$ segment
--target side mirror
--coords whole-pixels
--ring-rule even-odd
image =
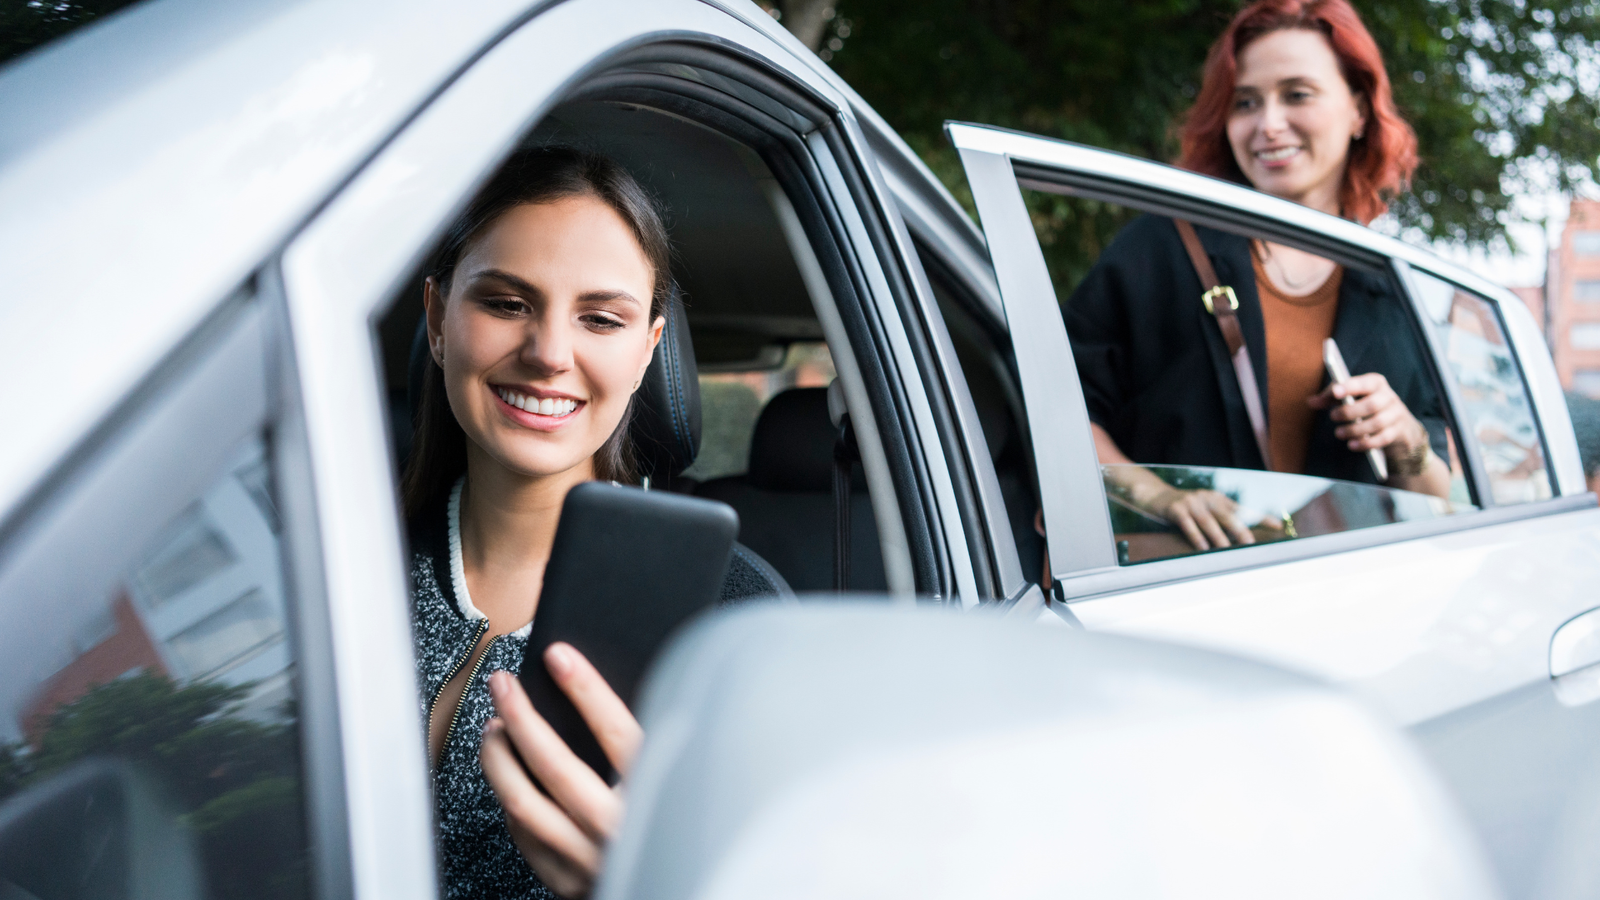
[[[660,663],[641,708],[647,740],[628,784],[629,810],[598,887],[599,900],[764,898],[1181,897],[1272,898],[1491,898],[1498,894],[1478,847],[1444,791],[1407,740],[1352,699],[1330,687],[1263,665],[1198,650],[942,611],[832,604],[739,611],[708,620],[676,642]]]
[[[18,900],[198,900],[204,895],[200,862],[191,833],[163,797],[153,780],[146,778],[125,762],[87,759],[0,803],[0,899]]]

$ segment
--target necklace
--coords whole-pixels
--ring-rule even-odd
[[[1307,288],[1326,280],[1327,273],[1320,274],[1314,271],[1299,283],[1290,278],[1284,265],[1270,250],[1266,242],[1258,240],[1253,242],[1254,248],[1265,266],[1275,267],[1277,277],[1290,292],[1299,295]]]
[[[460,531],[460,513],[462,497],[466,476],[462,475],[452,488],[447,508],[447,534],[449,557],[450,577],[458,608],[467,621],[477,621],[487,618],[473,603],[466,582]],[[509,635],[515,638],[526,638],[531,632],[531,622]]]

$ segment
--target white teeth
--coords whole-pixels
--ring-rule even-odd
[[[545,416],[564,416],[574,411],[577,405],[576,401],[564,398],[558,399],[554,398],[536,399],[505,388],[496,388],[497,395],[508,404],[528,412]]]
[[[1300,147],[1286,147],[1273,150],[1258,152],[1257,157],[1266,161],[1277,161],[1285,159],[1300,151]]]

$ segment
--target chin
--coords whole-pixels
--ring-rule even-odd
[[[500,465],[514,474],[528,479],[543,478],[561,475],[583,466],[592,459],[593,451],[587,452],[560,447],[545,446],[534,448],[523,446],[502,446],[490,449],[489,455]]]

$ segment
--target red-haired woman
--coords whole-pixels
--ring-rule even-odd
[[[1221,283],[1235,287],[1238,319],[1263,392],[1272,469],[1356,481],[1377,481],[1365,451],[1380,448],[1387,458],[1387,485],[1446,497],[1449,487],[1443,415],[1403,303],[1383,277],[1344,268],[1318,255],[1202,227],[1195,229]],[[1386,197],[1404,188],[1417,160],[1415,135],[1396,111],[1377,46],[1346,0],[1262,0],[1242,10],[1210,51],[1199,96],[1183,124],[1181,166],[1365,224],[1386,210]],[[1067,303],[1066,316],[1101,462],[1265,468],[1220,328],[1200,301],[1200,280],[1172,219],[1144,216],[1124,229]],[[1212,491],[1179,491],[1142,468],[1113,469],[1125,497],[1178,526],[1199,549],[1253,542],[1229,499]],[[1332,335],[1356,376],[1340,386],[1324,386],[1321,344]]]

